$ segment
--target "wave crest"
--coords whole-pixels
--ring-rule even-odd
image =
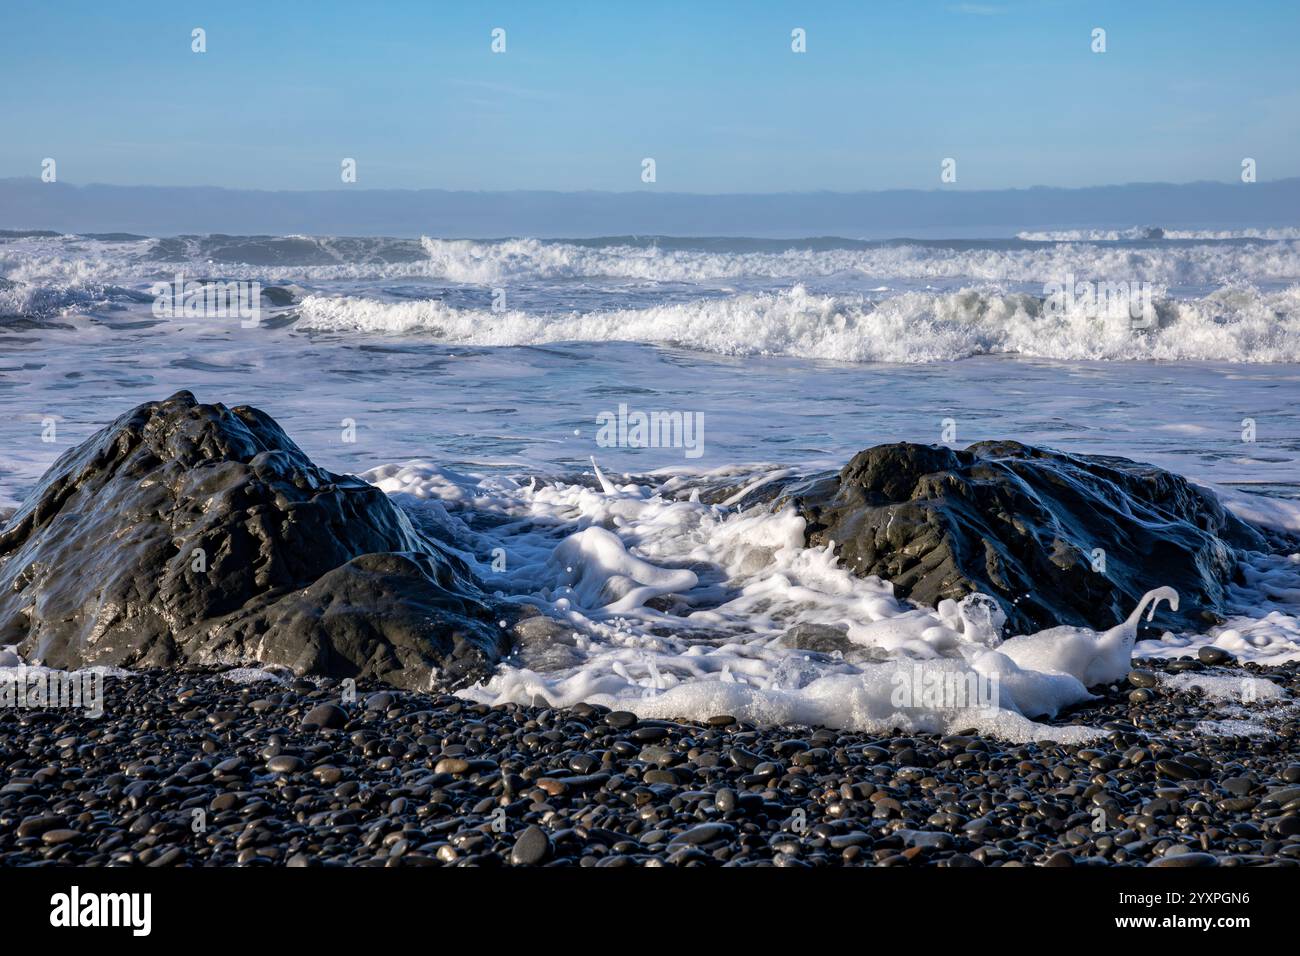
[[[283,237],[192,237],[158,240],[114,241],[75,236],[40,236],[0,241],[0,277],[45,286],[111,283],[127,285],[168,278],[176,272],[278,283],[428,280],[492,287],[516,280],[558,281],[589,278],[651,283],[727,282],[744,279],[794,281],[840,276],[856,281],[1040,284],[1066,276],[1105,277],[1173,286],[1213,286],[1228,283],[1294,282],[1300,275],[1300,231],[1266,230],[1280,234],[1276,241],[1247,243],[1202,242],[1192,245],[1151,242],[1133,245],[1071,235],[1072,241],[1043,242],[1057,234],[1035,234],[1028,240],[860,243],[849,240],[815,240],[755,245],[754,241],[613,239],[582,242],[528,239],[481,241],[425,238],[414,240]]]
[[[1025,231],[1016,234],[1020,240],[1035,242],[1105,242],[1155,240],[1159,239],[1201,241],[1244,240],[1264,240],[1271,241],[1300,239],[1300,229],[1288,227],[1270,228],[1251,228],[1235,230],[1190,230],[1164,229],[1157,227],[1131,227],[1123,229],[1085,229]]]
[[[1121,247],[1075,244],[1010,247],[933,245],[905,243],[841,248],[808,248],[796,244],[779,251],[717,251],[697,248],[666,249],[656,245],[585,245],[524,239],[485,242],[421,238],[428,256],[431,276],[465,284],[493,285],[515,278],[608,278],[668,282],[721,281],[744,278],[796,279],[847,274],[901,280],[964,280],[1040,283],[1067,275],[1122,277],[1127,280],[1174,285],[1212,285],[1227,282],[1292,280],[1300,274],[1300,240],[1281,241],[1265,246],[1224,245]]]
[[[927,363],[1002,353],[1063,360],[1180,360],[1240,362],[1300,362],[1300,284],[1275,292],[1263,292],[1247,287],[1228,287],[1198,299],[1156,302],[1158,324],[1146,332],[1135,332],[1126,316],[1098,316],[1081,309],[1053,313],[1038,296],[966,290],[942,294],[908,292],[873,302],[859,297],[810,294],[802,285],[777,293],[745,294],[630,310],[538,314],[455,308],[435,299],[390,303],[365,298],[311,296],[303,301],[298,328],[379,333],[422,333],[448,343],[482,346],[535,345],[568,341],[626,341],[682,347],[728,355],[785,356],[851,362]]]

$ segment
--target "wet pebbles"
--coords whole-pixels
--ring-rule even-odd
[[[1010,744],[972,734],[887,736],[810,728],[760,729],[720,715],[703,723],[658,721],[584,705],[565,710],[514,706],[487,708],[452,697],[364,687],[348,702],[333,681],[233,684],[214,674],[153,672],[106,682],[105,715],[97,721],[78,711],[0,710],[0,865],[485,866],[769,865],[992,866],[1026,865],[1291,866],[1300,864],[1300,760],[1294,723],[1274,708],[1268,737],[1225,722],[1225,705],[1162,683],[1161,672],[1222,665],[1216,654],[1196,661],[1153,663],[1060,721],[1101,727],[1106,736],[1088,745]],[[1300,696],[1300,665],[1262,670],[1231,665],[1215,673],[1261,674]]]

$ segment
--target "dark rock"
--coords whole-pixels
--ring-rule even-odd
[[[312,775],[323,784],[328,785],[336,784],[342,777],[342,771],[338,767],[328,764],[314,767],[312,771]]]
[[[42,836],[44,833],[66,827],[67,821],[65,817],[58,815],[49,815],[38,817],[30,817],[22,821],[17,828],[17,836],[22,837],[33,837]]]
[[[1236,796],[1244,796],[1250,793],[1256,785],[1256,781],[1248,777],[1234,776],[1224,778],[1220,782],[1224,789]]]
[[[247,406],[200,405],[189,392],[181,392],[164,401],[141,404],[59,458],[0,533],[0,644],[16,642],[25,660],[62,668],[99,664],[137,667],[239,662],[285,665],[297,673],[378,679],[399,687],[428,688],[433,670],[451,687],[485,674],[506,649],[492,610],[464,566],[442,543],[420,534],[380,490],[356,478],[335,475],[313,464],[268,415]]]
[[[1213,854],[1202,852],[1186,852],[1170,855],[1168,854],[1152,861],[1148,865],[1152,867],[1214,867],[1219,865],[1219,860]]]
[[[1294,786],[1272,790],[1267,793],[1267,799],[1274,801],[1280,805],[1284,805],[1296,799],[1300,798],[1300,787]]]
[[[291,755],[281,755],[270,758],[267,763],[267,769],[275,773],[290,774],[299,772],[305,767],[305,762],[299,757]]]
[[[295,295],[292,289],[278,286],[272,286],[261,289],[261,297],[267,300],[272,306],[279,307],[291,305],[295,302]]]
[[[613,711],[605,716],[605,720],[608,725],[615,729],[624,729],[635,725],[639,721],[635,714],[625,711]]]
[[[337,705],[330,703],[322,703],[313,708],[303,719],[302,728],[331,729],[338,729],[345,726],[348,718],[346,712]]]
[[[832,835],[828,842],[831,849],[845,849],[855,846],[869,845],[872,841],[871,835],[863,830],[849,833]]]
[[[150,862],[147,866],[154,867],[159,867],[172,866],[184,860],[184,850],[180,847],[172,847]]]
[[[1300,834],[1300,815],[1293,813],[1281,817],[1275,821],[1272,825],[1273,832],[1279,837],[1288,838]]]
[[[546,832],[536,825],[532,825],[525,829],[516,840],[510,855],[511,863],[515,865],[536,865],[544,861],[551,851],[550,840]]]
[[[962,450],[905,443],[877,446],[857,454],[838,475],[783,488],[776,504],[791,503],[806,520],[805,541],[813,547],[835,542],[844,565],[859,576],[877,575],[892,582],[899,595],[929,606],[978,591],[996,598],[1015,634],[1062,624],[1109,628],[1124,620],[1145,592],[1167,584],[1179,592],[1181,612],[1170,615],[1171,624],[1199,629],[1222,614],[1226,586],[1237,574],[1237,549],[1271,550],[1261,534],[1223,508],[1213,496],[1174,474],[1122,458],[1061,454],[1008,441],[979,443]],[[1092,570],[1094,549],[1105,552],[1105,573]]]
[[[1159,775],[1178,780],[1193,780],[1202,775],[1184,763],[1170,759],[1157,760],[1155,765]]]
[[[924,831],[905,829],[899,829],[896,834],[902,837],[905,843],[912,847],[927,848],[943,850],[951,846],[953,842],[953,837],[947,833],[932,831]]]
[[[1221,648],[1207,645],[1198,649],[1197,656],[1200,661],[1206,664],[1213,665],[1217,665],[1229,663],[1233,659],[1231,654]]]
[[[848,638],[846,630],[826,625],[803,623],[790,628],[782,634],[779,643],[784,647],[828,654],[838,652],[852,651],[855,647]]]
[[[630,732],[627,736],[629,740],[639,743],[652,743],[664,739],[669,735],[669,731],[665,728],[661,727],[638,727]]]
[[[718,840],[731,838],[735,832],[735,827],[724,823],[713,822],[699,824],[673,836],[669,842],[669,846],[694,845],[700,845],[710,843]]]
[[[215,812],[222,812],[233,808],[239,805],[240,799],[237,793],[226,792],[218,795],[210,802],[210,808]]]

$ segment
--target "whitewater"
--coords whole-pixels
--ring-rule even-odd
[[[52,461],[126,407],[188,387],[202,400],[254,404],[271,413],[316,462],[375,482],[419,525],[439,528],[492,591],[539,612],[522,624],[519,650],[491,680],[461,692],[479,702],[601,703],[651,717],[707,717],[722,712],[768,724],[816,724],[865,730],[978,728],[1009,739],[1087,739],[1094,729],[1045,723],[1087,697],[1083,672],[1070,674],[1065,637],[1008,634],[979,599],[923,609],[896,596],[890,582],[847,574],[829,549],[803,548],[802,520],[790,512],[747,508],[698,493],[721,482],[740,487],[840,468],[859,449],[894,440],[957,445],[1004,437],[1074,452],[1122,455],[1176,471],[1214,491],[1239,515],[1276,530],[1300,531],[1300,237],[1290,230],[1164,233],[1135,229],[1027,234],[1012,240],[711,240],[635,237],[583,240],[209,236],[167,238],[0,233],[0,509],[16,506]],[[1146,609],[1138,656],[1184,656],[1209,643],[1263,665],[1300,658],[1300,555],[1254,555],[1223,623],[1193,634],[1162,631],[1160,610]],[[150,289],[180,273],[191,279],[242,279],[280,290],[252,329],[223,318],[158,319]],[[698,460],[679,448],[598,444],[599,420],[621,408],[700,415],[706,439]],[[1044,289],[1064,280],[1139,282],[1152,293],[1151,322],[1080,308],[1052,311]],[[896,706],[896,677],[904,667],[1000,688],[993,707]],[[1203,691],[1219,695],[1228,727],[1287,719],[1294,705],[1263,677],[1251,689],[1205,674]],[[830,652],[790,646],[799,627],[833,636]],[[1031,654],[1006,639],[1037,641]]]

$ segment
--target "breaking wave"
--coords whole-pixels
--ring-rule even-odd
[[[910,282],[1042,284],[1069,275],[1189,287],[1244,283],[1292,282],[1300,275],[1300,230],[1262,230],[1270,237],[1230,243],[1209,241],[1173,244],[1158,240],[1122,245],[1107,242],[1111,235],[1062,234],[1073,241],[1047,242],[1054,234],[1028,234],[1017,240],[979,240],[866,242],[840,239],[800,240],[705,240],[623,237],[579,242],[529,239],[481,241],[424,238],[420,240],[313,237],[183,237],[167,239],[28,236],[0,240],[0,278],[32,287],[69,288],[109,283],[145,285],[184,270],[188,275],[299,283],[421,280],[490,287],[508,282],[605,279],[652,283],[726,282],[744,279],[793,280],[835,277]]]
[[[569,341],[625,341],[675,346],[728,355],[784,356],[850,362],[926,363],[1003,353],[1063,360],[1178,360],[1269,363],[1300,361],[1300,284],[1269,293],[1246,287],[1228,287],[1198,299],[1156,301],[1157,325],[1136,333],[1126,315],[1099,317],[1082,310],[1052,312],[1038,296],[965,290],[949,293],[907,292],[873,301],[861,296],[818,295],[798,285],[782,292],[743,294],[635,309],[544,314],[453,307],[440,300],[386,302],[368,298],[311,296],[303,301],[298,329],[421,334],[449,343],[482,346],[536,345]]]
[[[1251,240],[1291,240],[1300,239],[1300,229],[1288,227],[1259,229],[1253,228],[1234,230],[1190,230],[1164,229],[1157,227],[1132,227],[1124,229],[1079,229],[1018,232],[1017,239],[1035,242],[1102,242],[1156,240],[1161,239],[1191,241]]]
[[[454,282],[483,285],[525,277],[546,279],[600,277],[683,282],[716,281],[751,277],[776,279],[853,274],[908,280],[968,280],[1042,283],[1065,275],[1104,276],[1171,285],[1197,285],[1244,281],[1290,280],[1300,274],[1300,240],[1248,245],[1148,246],[1144,248],[1112,248],[1075,244],[1044,246],[1027,242],[846,244],[840,247],[816,248],[797,242],[781,250],[729,251],[695,248],[666,248],[657,244],[590,245],[522,239],[490,242],[422,238],[432,275]]]

